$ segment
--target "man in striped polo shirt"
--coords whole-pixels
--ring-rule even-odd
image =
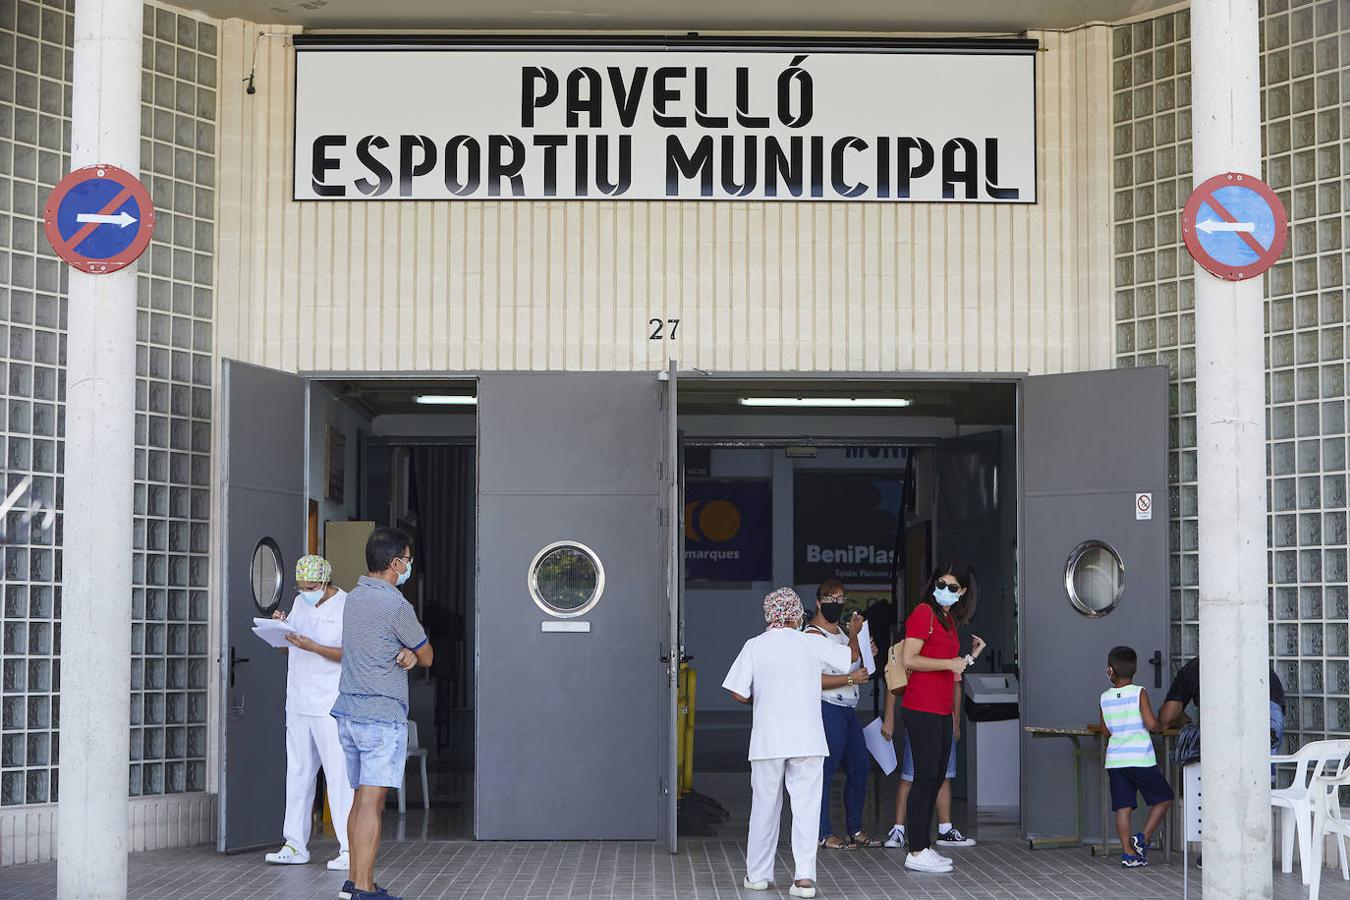
[[[398,589],[411,575],[413,560],[407,536],[395,528],[378,528],[370,535],[365,550],[367,573],[347,596],[342,629],[343,656],[338,698],[332,709],[346,761],[348,778],[355,795],[348,821],[351,878],[338,894],[342,900],[397,900],[375,886],[374,871],[387,789],[401,785],[406,758],[407,724],[407,671],[416,666],[430,667],[433,657],[432,648],[413,608]]]
[[[1131,683],[1137,668],[1137,654],[1133,648],[1118,645],[1109,652],[1107,674],[1113,686],[1100,697],[1101,723],[1109,737],[1105,763],[1110,783],[1112,806],[1116,814],[1116,825],[1123,851],[1121,862],[1124,867],[1147,866],[1147,848],[1172,804],[1174,795],[1157,763],[1151,735],[1162,730],[1144,689]],[[1131,835],[1131,815],[1136,806],[1137,794],[1141,794],[1150,811],[1143,831]]]

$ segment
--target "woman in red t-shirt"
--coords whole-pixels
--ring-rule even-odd
[[[944,779],[952,741],[955,679],[968,665],[961,653],[957,625],[970,621],[976,605],[976,580],[973,570],[965,563],[955,561],[935,569],[918,604],[905,622],[901,662],[910,672],[901,705],[901,716],[911,745],[914,767],[914,778],[906,813],[909,841],[905,867],[916,871],[935,872],[950,871],[953,863],[930,848],[930,833],[935,802]]]

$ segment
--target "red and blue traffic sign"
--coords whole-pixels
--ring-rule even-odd
[[[137,178],[119,167],[100,164],[77,169],[66,176],[57,184],[47,202],[44,212],[46,237],[58,256],[76,268],[91,274],[104,274],[119,270],[135,261],[150,243],[155,223],[155,211],[147,191]]]
[[[1190,254],[1207,272],[1226,280],[1239,281],[1259,276],[1272,266],[1284,251],[1287,239],[1287,217],[1283,205],[1270,187],[1255,177],[1241,173],[1229,172],[1208,179],[1193,191],[1183,210],[1181,227],[1184,241]]]

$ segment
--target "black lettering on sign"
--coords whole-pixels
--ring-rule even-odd
[[[478,142],[471,137],[464,135],[458,135],[447,142],[444,155],[445,167],[444,179],[447,190],[455,196],[468,196],[476,192],[480,183],[481,152]],[[461,177],[461,147],[465,151]]]
[[[942,152],[942,170],[943,198],[948,199],[955,199],[955,186],[959,183],[964,187],[963,199],[975,199],[978,194],[978,152],[973,142],[966,138],[952,138],[944,144]],[[958,150],[962,156],[959,164],[957,158]]]
[[[345,147],[347,138],[342,135],[322,135],[315,139],[312,149],[312,188],[316,194],[326,197],[345,197],[345,186],[325,184],[325,173],[330,170],[339,169],[341,165],[340,161],[330,158],[327,152],[330,148]]]
[[[687,154],[678,136],[673,134],[667,136],[666,149],[666,194],[670,197],[679,197],[679,182],[681,177],[688,179],[700,178],[700,195],[706,197],[712,196],[714,172],[713,158],[714,144],[712,136],[706,135],[700,139],[693,154]]]
[[[523,142],[513,135],[494,134],[489,136],[488,185],[489,196],[501,196],[501,180],[506,179],[510,185],[509,196],[518,197],[524,195],[524,180],[520,173],[524,167],[526,151]],[[506,152],[509,148],[510,154],[509,159]]]
[[[405,135],[400,136],[400,156],[399,160],[400,196],[412,196],[412,179],[429,173],[436,167],[437,148],[432,138],[424,135]],[[420,151],[421,160],[414,162],[414,150]]]
[[[357,146],[357,158],[378,180],[373,182],[366,178],[359,179],[354,184],[365,195],[379,196],[385,193],[393,183],[392,171],[371,152],[371,147],[382,150],[389,148],[390,144],[383,136],[369,135],[361,139]]]
[[[530,66],[522,70],[521,122],[523,127],[535,127],[535,111],[549,105],[558,98],[559,84],[557,75],[551,69]]]
[[[799,66],[808,58],[803,55],[793,58],[791,65],[778,76],[778,118],[783,125],[794,128],[802,127],[811,121],[813,114],[813,81],[811,75]],[[795,112],[793,100],[796,93]]]
[[[687,122],[687,117],[666,114],[667,104],[679,102],[681,94],[679,86],[672,86],[670,82],[687,77],[687,70],[683,67],[661,67],[656,70],[654,77],[654,91],[653,98],[655,123],[663,127],[684,128]]]

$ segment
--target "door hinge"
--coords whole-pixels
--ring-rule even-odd
[[[658,792],[660,796],[668,796],[669,791],[665,777],[661,777],[659,780],[659,790]]]
[[[664,527],[667,525],[667,510],[663,507],[658,508],[658,522],[659,526]]]

